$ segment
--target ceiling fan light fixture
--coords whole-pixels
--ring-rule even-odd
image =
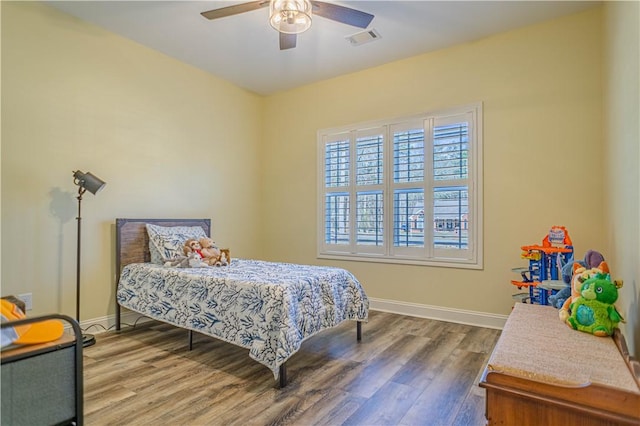
[[[270,25],[279,32],[287,34],[298,34],[303,32],[311,27],[312,4],[310,0],[270,0]]]

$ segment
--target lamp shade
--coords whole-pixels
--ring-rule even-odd
[[[311,25],[312,5],[310,0],[271,0],[270,5],[270,23],[273,28],[282,33],[289,34],[296,34],[301,33],[309,29]]]
[[[106,183],[99,178],[89,172],[85,173],[81,171],[73,172],[74,179],[74,183],[82,188],[83,188],[95,195],[98,192],[103,189]]]

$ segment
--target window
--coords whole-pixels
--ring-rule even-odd
[[[470,106],[405,118],[353,125],[319,132],[319,186],[318,257],[330,258],[473,268],[482,268],[482,105],[476,104]]]

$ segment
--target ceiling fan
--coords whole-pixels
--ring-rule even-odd
[[[311,0],[261,0],[248,2],[202,12],[201,15],[210,20],[221,18],[255,10],[268,6],[270,10],[269,19],[271,26],[279,32],[280,50],[290,49],[296,47],[297,35],[307,30],[311,25],[311,18],[313,14],[342,23],[365,29],[373,19],[374,15],[350,8],[327,2]]]

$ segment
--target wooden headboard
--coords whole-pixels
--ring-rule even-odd
[[[150,223],[155,225],[168,227],[175,226],[201,226],[207,235],[211,235],[211,219],[140,219],[116,218],[116,271],[118,280],[123,267],[131,263],[137,263],[150,262],[149,240],[145,224]]]
[[[201,226],[207,235],[211,235],[211,219],[140,219],[118,218],[116,220],[116,289],[117,289],[123,267],[132,263],[139,263],[150,262],[149,240],[145,225],[149,223],[161,226],[171,227],[172,226]],[[115,322],[115,327],[117,331],[121,331],[121,308],[117,300],[117,292],[115,305],[116,309]]]

